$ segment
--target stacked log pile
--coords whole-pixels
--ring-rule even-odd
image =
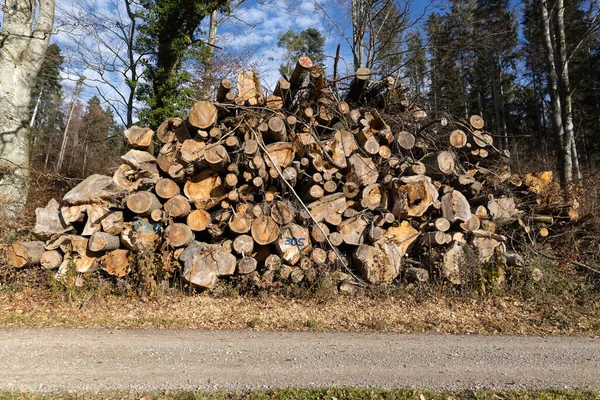
[[[370,83],[370,72],[362,67],[353,78],[344,101],[321,67],[302,57],[288,80],[281,78],[272,94],[266,95],[255,72],[241,72],[237,79],[237,91],[230,80],[222,80],[214,102],[197,101],[186,119],[169,118],[155,131],[134,125],[124,133],[132,148],[122,157],[123,163],[112,176],[92,175],[68,192],[60,202],[53,200],[36,211],[37,223],[32,233],[39,240],[14,244],[9,250],[9,262],[15,267],[41,264],[46,269],[57,269],[60,277],[70,268],[84,274],[99,268],[112,276],[123,277],[130,273],[133,255],[153,253],[180,261],[182,278],[194,285],[211,289],[219,279],[240,274],[265,287],[276,282],[313,281],[320,271],[334,270],[342,291],[359,282],[377,284],[400,278],[412,282],[426,282],[432,274],[456,284],[463,283],[465,258],[473,253],[480,264],[501,258],[504,263],[518,263],[518,256],[508,253],[498,226],[518,221],[525,226],[549,223],[548,217],[534,214],[545,204],[538,200],[532,208],[519,208],[520,199],[540,198],[552,180],[545,174],[529,175],[525,179],[510,173],[506,162],[508,154],[497,151],[481,117],[473,116],[469,121],[450,122],[445,118],[431,118],[422,110],[408,102],[392,78]],[[364,106],[382,100],[401,105],[403,129],[390,128],[380,110]]]

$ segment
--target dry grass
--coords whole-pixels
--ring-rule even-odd
[[[28,327],[150,328],[171,329],[230,330],[342,331],[413,332],[465,334],[573,334],[600,335],[600,302],[592,303],[579,313],[571,313],[556,307],[535,306],[514,298],[506,297],[480,300],[440,296],[421,303],[413,297],[376,299],[365,296],[350,298],[342,297],[327,301],[291,299],[277,296],[216,298],[205,295],[192,296],[176,295],[147,299],[120,297],[100,297],[78,302],[65,302],[39,289],[26,289],[17,293],[0,293],[0,326],[7,328]]]

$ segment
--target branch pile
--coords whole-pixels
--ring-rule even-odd
[[[280,79],[273,93],[266,97],[255,72],[243,72],[238,75],[236,92],[231,81],[222,80],[214,102],[200,101],[193,106],[187,119],[171,118],[155,130],[134,126],[124,133],[132,147],[113,176],[91,175],[58,201],[52,199],[45,208],[36,209],[35,241],[13,244],[8,255],[14,268],[40,264],[63,275],[71,268],[83,274],[99,268],[107,274],[122,278],[131,272],[134,255],[155,254],[162,260],[178,260],[184,280],[199,287],[212,288],[220,278],[241,274],[264,288],[277,282],[313,281],[320,271],[335,271],[341,291],[362,283],[380,284],[399,278],[424,283],[433,275],[459,285],[464,282],[466,259],[471,254],[480,263],[491,262],[500,269],[507,263],[518,264],[519,257],[506,251],[506,238],[498,232],[499,225],[517,222],[525,226],[550,224],[556,208],[549,207],[545,194],[553,181],[550,173],[521,177],[509,171],[506,154],[497,151],[481,117],[473,115],[468,122],[451,122],[446,118],[430,118],[422,109],[409,103],[391,78],[371,83],[370,72],[362,67],[352,79],[345,100],[341,100],[335,82],[329,82],[322,68],[303,56],[288,80]],[[364,105],[392,103],[400,108],[401,129],[390,128],[380,111]]]

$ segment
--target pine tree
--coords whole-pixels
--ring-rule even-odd
[[[278,46],[284,49],[284,63],[280,65],[280,71],[281,75],[289,77],[294,67],[297,60],[302,56],[309,56],[315,65],[321,63],[325,60],[324,49],[325,39],[317,29],[313,28],[309,28],[296,34],[292,29],[278,36]]]
[[[406,65],[406,72],[409,82],[409,87],[413,95],[417,98],[421,98],[425,93],[426,67],[426,52],[422,37],[419,33],[411,33],[408,35],[407,54],[408,59]]]

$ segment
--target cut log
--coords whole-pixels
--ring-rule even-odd
[[[254,248],[254,242],[253,238],[249,235],[242,234],[236,237],[233,243],[233,250],[239,254],[244,256],[253,252]]]
[[[194,285],[209,289],[213,288],[217,282],[219,273],[217,263],[213,257],[212,252],[206,248],[208,246],[196,242],[185,249],[180,256],[180,260],[184,261],[184,269],[182,274],[184,279]]]
[[[60,204],[55,199],[51,199],[45,208],[36,208],[35,212],[36,216],[36,223],[32,231],[33,235],[42,240],[48,240],[52,236],[65,230],[70,224],[65,221],[64,220],[60,210]]]
[[[350,88],[346,100],[349,102],[359,102],[366,92],[365,91],[369,83],[371,75],[371,70],[365,67],[361,67],[356,70],[355,76],[350,85]]]
[[[347,181],[355,183],[360,186],[364,186],[376,183],[377,182],[378,174],[376,167],[372,160],[355,153],[348,158],[348,162],[350,170],[347,176]]]
[[[414,135],[409,132],[405,131],[402,131],[398,133],[396,140],[397,143],[400,148],[406,150],[410,150],[414,148],[416,140],[414,136]]]
[[[238,273],[245,275],[249,274],[255,271],[256,271],[258,263],[256,259],[252,257],[244,257],[237,261],[237,269]]]
[[[409,252],[414,243],[418,238],[420,234],[416,229],[412,227],[408,221],[403,221],[398,227],[390,227],[383,236],[377,243],[380,244],[384,242],[390,242],[396,245],[398,247],[394,251],[394,257],[402,257]]]
[[[469,121],[472,127],[475,129],[479,130],[483,128],[485,124],[484,119],[478,115],[471,115],[469,119]]]
[[[275,202],[271,208],[271,216],[276,223],[280,225],[285,225],[294,221],[296,216],[296,211],[294,206],[289,200],[284,200]]]
[[[154,210],[162,208],[162,205],[156,196],[152,193],[143,191],[144,192],[138,192],[128,196],[127,201],[127,208],[133,212],[140,215],[149,215]]]
[[[187,198],[181,195],[175,195],[165,202],[164,206],[164,210],[167,216],[173,218],[180,218],[185,217],[191,212],[191,207]]]
[[[291,94],[294,95],[298,90],[304,83],[310,72],[310,70],[313,65],[312,60],[308,57],[304,56],[299,58],[297,63],[293,71],[291,76],[289,77],[290,89]]]
[[[180,193],[180,189],[176,182],[172,180],[167,178],[163,178],[158,181],[155,186],[155,192],[158,197],[162,199],[167,200],[171,198]]]
[[[420,268],[411,267],[406,270],[405,276],[408,282],[419,283],[424,283],[428,281],[429,279],[429,273],[426,269]]]
[[[191,230],[197,232],[206,230],[211,221],[210,215],[207,211],[203,210],[192,210],[188,215],[186,220],[186,224],[190,227]]]
[[[318,224],[313,224],[311,228],[311,237],[314,242],[318,243],[322,243],[326,242],[326,238],[330,235],[330,231],[328,226],[326,224],[322,223],[316,223]],[[321,229],[318,228],[320,227]]]
[[[168,245],[175,248],[179,247],[183,247],[191,243],[194,238],[194,235],[192,231],[186,224],[180,223],[173,223],[166,228],[165,233],[165,240]]]
[[[157,129],[156,136],[160,142],[166,144],[171,143],[175,141],[182,142],[190,138],[190,135],[188,130],[187,125],[183,119],[176,117],[165,120]]]
[[[398,272],[395,267],[390,266],[388,259],[384,255],[382,250],[376,247],[363,244],[360,244],[353,253],[353,264],[364,279],[373,284],[378,284],[386,282],[390,282],[397,276]]]
[[[268,119],[268,130],[271,137],[273,141],[280,142],[284,142],[288,140],[288,137],[284,120],[279,117],[275,116]]]
[[[400,178],[402,183],[396,183],[392,191],[393,203],[392,212],[397,219],[409,217],[420,217],[433,205],[437,203],[439,194],[437,189],[432,183],[430,177],[422,175],[417,175]]]
[[[339,225],[338,230],[342,237],[345,244],[356,246],[364,243],[367,232],[367,228],[369,224],[369,220],[363,215],[359,215],[352,218],[350,218],[344,221]]]
[[[274,242],[278,238],[280,231],[278,224],[269,216],[264,216],[264,215],[254,220],[251,227],[251,234],[256,243],[260,245],[266,245]]]
[[[341,223],[341,216],[347,207],[346,203],[346,199],[343,193],[335,193],[323,197],[307,206],[313,217],[316,222],[326,222],[336,226]]]
[[[361,206],[368,209],[373,210],[380,208],[387,208],[388,202],[388,196],[387,189],[381,185],[377,184],[369,185],[363,189],[362,195]]]
[[[40,241],[34,241],[30,242],[21,242],[12,244],[8,249],[8,264],[15,268],[22,268],[28,266],[34,266],[40,264],[41,257],[44,252],[44,242]]]
[[[514,199],[506,197],[501,198],[493,199],[488,202],[487,207],[489,211],[490,215],[495,222],[500,223],[504,223],[516,220],[515,219],[520,213],[516,206]]]
[[[460,224],[461,229],[462,229],[467,232],[469,232],[479,230],[481,225],[480,220],[475,214],[473,214],[470,219]]]
[[[121,158],[124,162],[136,170],[138,174],[144,177],[158,180],[160,177],[158,170],[156,158],[151,154],[145,151],[133,149],[124,154]]]
[[[116,185],[120,188],[127,191],[133,191],[138,189],[142,183],[142,180],[136,169],[126,164],[121,164],[118,168],[113,175],[113,179]]]
[[[448,243],[448,239],[446,233],[438,231],[433,232],[427,232],[422,234],[419,238],[419,244],[420,244],[429,248],[434,247],[440,246]]]
[[[69,205],[78,205],[96,203],[100,203],[111,200],[122,193],[122,189],[117,186],[111,177],[102,175],[94,174],[87,178],[63,196],[63,202]]]
[[[465,261],[465,254],[464,249],[462,244],[456,241],[453,246],[444,254],[441,268],[442,270],[442,276],[452,283],[458,285],[462,283],[461,272],[461,266],[463,266]]]
[[[192,139],[184,140],[179,150],[179,159],[183,164],[199,163],[204,160],[205,153],[206,149],[206,144],[204,140],[199,138]]]
[[[290,82],[285,79],[282,78],[278,80],[275,90],[274,89],[273,95],[277,96],[285,100],[288,97],[291,85],[290,86]]]
[[[243,71],[238,74],[237,84],[238,90],[238,96],[248,105],[253,106],[262,105],[264,101],[264,97],[260,85],[257,74],[251,71]]]
[[[432,177],[442,177],[454,173],[456,165],[456,159],[454,153],[447,151],[443,151],[435,155],[424,158],[423,161],[427,168],[427,170]]]
[[[273,167],[273,162],[277,165],[280,169],[288,168],[292,163],[295,156],[295,152],[292,143],[288,142],[276,142],[270,144],[265,147],[270,156],[270,158],[265,155],[264,160],[268,167]],[[271,158],[273,161],[271,163]]]
[[[222,145],[208,146],[204,153],[204,157],[210,168],[216,171],[221,171],[226,168],[230,161],[230,158],[226,148]]]
[[[319,264],[325,264],[327,261],[327,251],[321,248],[314,248],[311,253],[310,258],[314,263]]]
[[[124,134],[131,146],[135,148],[153,153],[153,142],[154,132],[149,128],[140,127],[135,125],[125,131]]]
[[[119,277],[123,277],[129,274],[130,270],[129,259],[129,251],[124,249],[118,249],[107,253],[99,260],[100,268],[104,270],[108,275]]]
[[[220,82],[216,98],[217,102],[222,103],[226,101],[227,94],[228,94],[232,91],[233,86],[232,82],[228,79],[222,79]]]
[[[160,150],[157,156],[156,161],[159,169],[165,172],[168,172],[170,168],[178,162],[177,158],[178,148],[176,144],[172,143],[168,143],[163,146]]]
[[[297,224],[291,223],[281,228],[279,235],[275,243],[276,249],[280,257],[289,265],[296,265],[302,256],[308,256],[312,249],[312,244],[310,238],[308,229]]]
[[[469,203],[465,196],[457,190],[452,190],[441,197],[441,208],[443,217],[447,219],[450,223],[454,223],[456,221],[460,221],[465,222],[470,220],[472,216]]]
[[[150,216],[150,220],[151,220],[156,223],[165,223],[169,220],[168,219],[167,215],[164,210],[160,209],[156,209],[151,212]]]
[[[63,261],[63,256],[59,251],[55,250],[50,250],[42,253],[40,260],[40,265],[44,268],[48,270],[53,270],[59,268]]]
[[[467,136],[465,132],[459,129],[458,129],[451,132],[449,139],[451,146],[458,149],[465,147],[467,144],[468,140]]]
[[[92,234],[89,240],[88,245],[89,250],[93,252],[104,252],[118,249],[120,246],[120,240],[118,236],[114,236],[104,232],[97,232]]]
[[[217,109],[211,102],[205,101],[197,101],[192,107],[189,114],[188,119],[189,123],[194,127],[203,130],[207,130],[213,126],[217,121]]]
[[[203,209],[207,210],[217,205],[224,199],[227,192],[222,185],[221,177],[215,172],[209,169],[205,169],[188,180],[184,186],[184,193],[187,198],[196,205],[197,209]]]
[[[100,204],[93,204],[85,207],[86,208],[87,218],[86,223],[81,233],[82,236],[89,236],[96,232],[101,231],[101,222],[112,214],[104,205]]]

